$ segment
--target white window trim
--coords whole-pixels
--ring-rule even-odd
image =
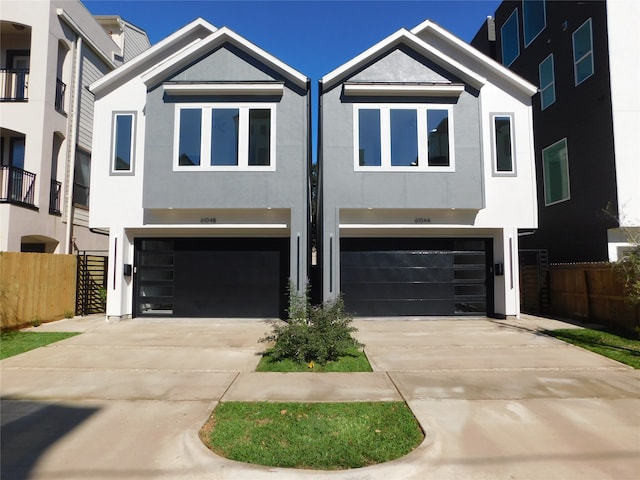
[[[181,103],[175,104],[174,120],[173,171],[276,171],[276,103],[258,103],[230,102],[228,103]],[[240,112],[238,147],[238,165],[211,165],[211,111],[215,109],[230,109],[237,108]],[[249,109],[269,109],[271,113],[270,140],[270,165],[248,165],[249,125]],[[202,114],[201,127],[201,138],[200,165],[179,165],[180,111],[183,109],[200,109]]]
[[[137,128],[137,112],[133,111],[114,111],[112,115],[111,143],[110,164],[110,175],[135,175],[135,143]],[[116,138],[117,116],[131,116],[132,120],[131,143],[130,147],[131,151],[130,166],[128,170],[115,170]]]
[[[554,103],[555,103],[556,99],[555,86],[555,72],[554,57],[553,53],[545,58],[539,65],[538,68],[540,87],[540,100],[541,110],[544,110]],[[551,64],[552,78],[551,82],[546,85],[542,86],[541,69],[542,65],[550,59]],[[547,90],[552,87],[554,92],[554,97],[552,102],[545,106],[543,103],[543,92]]]
[[[593,56],[593,33],[592,20],[593,19],[589,18],[579,27],[572,33],[572,53],[573,57],[574,69],[574,82],[575,86],[577,86],[585,81],[589,78],[594,75],[595,71],[594,61]],[[576,33],[584,27],[588,23],[589,25],[590,43],[590,47],[589,51],[579,58],[575,58],[575,37]],[[591,74],[586,77],[578,82],[578,76],[577,67],[578,63],[588,56],[590,56],[591,70]]]
[[[568,143],[566,137],[542,149],[541,156],[543,172],[543,194],[545,206],[550,206],[558,204],[567,201],[571,199],[571,188],[569,166],[568,160],[569,156],[568,151]],[[546,196],[547,174],[547,168],[545,168],[545,152],[550,149],[561,143],[564,143],[567,154],[567,161],[566,159],[567,167],[566,171],[567,181],[567,197],[563,199],[553,202],[547,203]]]
[[[354,171],[367,172],[455,172],[455,152],[453,106],[449,104],[354,104],[353,113],[353,151]],[[417,116],[418,166],[391,166],[391,136],[390,113],[391,109],[398,109],[417,110]],[[359,149],[359,113],[360,109],[375,109],[380,110],[380,118],[381,166],[360,166]],[[428,166],[428,149],[425,140],[428,134],[426,117],[428,110],[448,110],[449,166]]]
[[[500,30],[501,40],[501,58],[503,66],[508,67],[519,57],[520,53],[520,28],[518,20],[518,8],[515,8],[511,15],[507,19],[502,26]],[[517,53],[508,65],[504,63],[504,29],[505,25],[509,23],[515,14],[516,34]]]
[[[523,7],[523,37],[525,48],[532,44],[538,36],[543,32],[547,25],[546,22],[546,0],[542,0],[543,4],[543,13],[544,23],[542,27],[528,43],[527,40],[526,24],[525,17],[526,16],[525,9],[526,2],[527,1],[523,0],[522,9]]]
[[[506,177],[510,177],[517,176],[516,167],[515,133],[514,124],[515,126],[515,116],[513,112],[503,113],[496,112],[490,114],[490,119],[492,143],[493,176]],[[511,145],[511,156],[512,168],[508,171],[498,171],[497,166],[497,143],[495,121],[496,117],[506,117],[510,119]]]

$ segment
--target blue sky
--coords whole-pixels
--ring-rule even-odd
[[[500,1],[494,0],[353,1],[332,0],[316,1],[247,1],[243,0],[227,1],[202,0],[196,1],[154,0],[82,0],[86,7],[94,14],[117,14],[148,32],[152,45],[200,16],[217,27],[226,26],[312,79],[314,88],[320,78],[400,28],[412,28],[428,18],[432,20],[467,42],[471,40],[487,16],[493,15]]]

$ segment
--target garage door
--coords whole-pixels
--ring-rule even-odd
[[[237,238],[233,239],[177,238],[173,239],[137,239],[136,244],[136,258],[135,295],[137,315],[165,315],[181,317],[265,317],[270,318],[283,316],[286,307],[285,300],[287,278],[289,274],[289,239],[255,239]]]
[[[492,242],[488,239],[341,239],[341,288],[347,310],[359,316],[450,315],[467,315],[491,313],[493,305],[486,300],[493,298],[492,283],[486,280],[492,263]]]

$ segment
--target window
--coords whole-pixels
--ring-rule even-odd
[[[271,104],[217,104],[191,105],[176,105],[176,137],[174,157],[175,170],[191,170],[195,168],[202,170],[275,170],[275,106]]]
[[[90,154],[81,150],[77,150],[75,163],[74,174],[73,201],[74,205],[85,207],[89,207],[90,166],[91,160]]]
[[[374,171],[382,170],[405,171],[429,170],[452,171],[454,166],[451,132],[452,107],[448,105],[403,105],[394,104],[374,107],[367,105],[354,106],[354,138],[356,139],[354,165],[354,169]]]
[[[506,174],[515,172],[513,154],[514,156],[513,126],[513,116],[510,114],[496,114],[492,115],[494,152],[494,172],[497,174]]]
[[[133,172],[134,138],[135,113],[115,113],[113,121],[113,135],[112,152],[111,169],[112,173],[129,173]]]
[[[553,53],[544,60],[539,65],[540,98],[542,111],[547,108],[547,107],[555,102],[555,85],[554,62]]]
[[[545,0],[523,0],[523,25],[525,48],[542,32],[546,25],[545,4]]]
[[[519,38],[518,11],[516,8],[514,11],[501,28],[502,61],[503,65],[508,66],[519,56]]]
[[[542,150],[543,163],[544,183],[545,205],[551,205],[570,199],[567,142],[565,138]]]
[[[589,19],[573,33],[573,51],[574,65],[575,85],[578,85],[591,76],[594,72],[593,56],[592,33],[592,26],[591,19]]]

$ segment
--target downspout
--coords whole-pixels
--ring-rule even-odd
[[[82,37],[78,35],[75,46],[74,71],[73,87],[74,89],[70,111],[69,133],[67,138],[70,138],[69,149],[69,153],[67,157],[66,176],[66,199],[65,218],[66,222],[65,247],[65,253],[68,254],[72,253],[73,215],[73,193],[74,171],[76,158],[78,114],[78,109],[80,90],[80,81]]]

